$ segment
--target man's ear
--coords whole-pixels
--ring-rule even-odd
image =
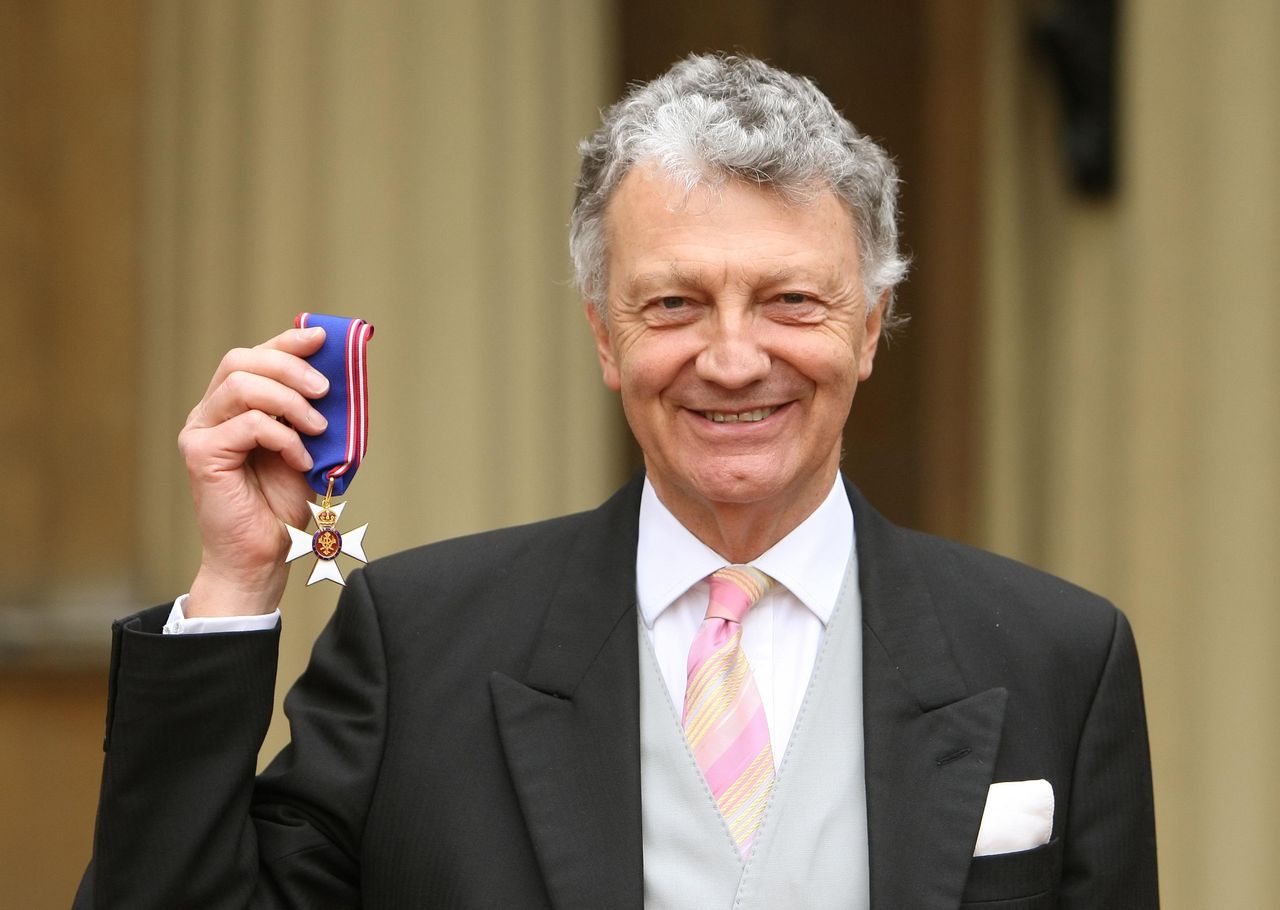
[[[607,323],[599,307],[589,301],[584,304],[587,319],[591,327],[595,340],[598,359],[601,368],[603,383],[614,392],[620,391],[621,386],[619,370]]]
[[[875,305],[867,315],[864,326],[864,334],[860,344],[858,359],[858,381],[865,381],[871,376],[874,359],[882,332],[884,314],[889,302],[892,289],[886,289],[881,294]]]

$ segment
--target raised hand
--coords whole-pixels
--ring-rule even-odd
[[[270,613],[279,604],[289,571],[282,561],[289,541],[281,522],[304,528],[310,516],[305,502],[313,496],[303,473],[313,465],[298,433],[319,434],[327,423],[309,402],[326,394],[329,381],[302,359],[320,348],[326,336],[322,328],[291,329],[254,348],[232,350],[223,357],[201,401],[192,409],[178,440],[188,472],[202,544],[201,564],[185,607],[187,617]]]

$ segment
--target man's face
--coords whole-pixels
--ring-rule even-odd
[[[733,180],[716,189],[701,187],[688,196],[653,167],[637,167],[623,180],[607,209],[608,247],[607,323],[588,306],[606,385],[620,393],[628,422],[643,451],[648,476],[665,504],[687,523],[699,511],[723,512],[722,506],[758,506],[802,519],[829,492],[839,461],[843,426],[858,382],[870,376],[879,333],[881,306],[867,316],[852,218],[833,192],[805,204],[790,204],[770,190]]]

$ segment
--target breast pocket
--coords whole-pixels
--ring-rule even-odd
[[[1062,847],[1060,839],[1055,839],[1034,849],[1012,853],[975,857],[971,862],[969,875],[963,892],[961,907],[976,910],[1039,910],[1056,906],[1057,894],[1061,871]]]

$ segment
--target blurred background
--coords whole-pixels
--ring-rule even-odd
[[[347,515],[370,526],[369,553],[592,506],[633,470],[637,458],[615,403],[601,385],[564,248],[577,142],[628,80],[651,78],[688,51],[741,48],[813,77],[858,126],[888,146],[903,170],[904,239],[916,262],[901,299],[913,322],[880,357],[849,422],[845,470],[892,519],[1009,554],[1103,592],[1132,617],[1143,659],[1154,760],[1164,906],[1175,909],[1272,907],[1280,886],[1276,849],[1280,618],[1280,12],[1275,0],[901,0],[893,5],[862,0],[422,0],[0,0],[0,309],[7,339],[0,365],[0,896],[4,907],[67,907],[89,854],[99,772],[110,619],[185,591],[199,558],[175,436],[224,350],[276,335],[302,310],[363,316],[378,327],[370,347],[371,447]],[[281,689],[295,676],[336,598],[330,585],[305,590],[299,568],[287,598]],[[264,754],[284,742],[277,724]]]

